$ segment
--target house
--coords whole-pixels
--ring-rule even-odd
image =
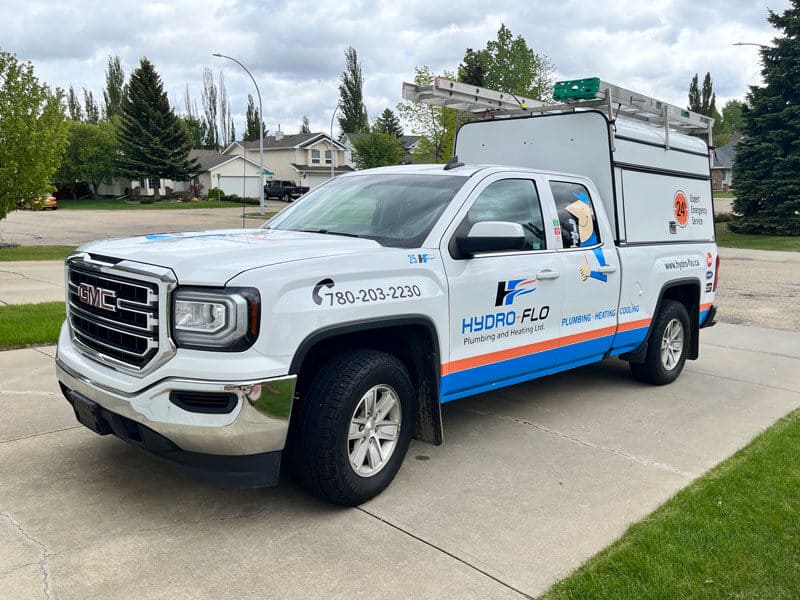
[[[200,167],[195,180],[203,186],[201,192],[204,196],[213,188],[220,188],[225,195],[236,195],[240,197],[260,198],[261,180],[258,159],[254,161],[242,155],[234,155],[224,154],[214,150],[206,150],[192,149],[189,155],[189,160],[196,159]],[[265,169],[270,170],[270,165],[265,161]]]
[[[264,167],[273,173],[266,179],[292,180],[303,186],[307,186],[312,189],[330,178],[332,162],[334,175],[354,171],[353,165],[346,161],[345,153],[347,149],[344,145],[324,133],[293,134],[287,135],[279,130],[273,135],[269,135],[264,138]],[[224,156],[244,156],[251,162],[259,163],[259,140],[252,141],[234,141],[222,151]]]
[[[712,190],[717,191],[728,191],[732,183],[732,170],[733,164],[736,154],[736,146],[738,142],[731,142],[713,150],[713,158],[711,170],[712,186]]]

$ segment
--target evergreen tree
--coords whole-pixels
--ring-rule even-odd
[[[159,200],[158,193],[161,177],[178,181],[185,180],[199,168],[196,162],[187,160],[191,146],[191,141],[184,126],[171,108],[160,77],[148,59],[142,58],[139,66],[131,75],[127,94],[123,100],[121,120],[118,135],[119,149],[117,166],[120,173],[132,179],[143,178],[154,180],[156,193],[155,200]]]
[[[244,141],[254,141],[259,140],[259,122],[263,131],[262,135],[266,138],[267,131],[257,107],[255,107],[252,95],[248,94],[248,100],[246,116],[246,127],[244,137]]]
[[[114,116],[121,114],[121,107],[123,98],[125,94],[124,75],[119,56],[109,56],[106,71],[106,87],[103,93],[104,104],[103,109],[103,118],[110,121]]]
[[[375,124],[375,129],[382,132],[391,134],[398,138],[400,138],[403,134],[402,126],[398,118],[392,110],[388,108],[386,108],[377,120]]]
[[[357,133],[366,132],[369,128],[367,112],[363,100],[363,77],[356,50],[349,46],[345,51],[346,67],[340,78],[341,82],[339,87],[340,97],[341,115],[338,120],[342,133]]]
[[[782,235],[800,235],[800,117],[800,0],[791,0],[791,7],[779,14],[769,10],[768,21],[783,34],[774,39],[772,45],[761,49],[763,86],[751,86],[743,112],[744,126],[744,137],[738,145],[733,174],[737,197],[733,208],[743,216],[729,225],[733,231],[761,234]]]

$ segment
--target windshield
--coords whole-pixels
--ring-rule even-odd
[[[312,192],[265,224],[264,228],[270,229],[313,232],[373,239],[385,246],[416,247],[421,244],[447,205],[468,178],[464,176],[398,174],[367,174],[334,179]]]

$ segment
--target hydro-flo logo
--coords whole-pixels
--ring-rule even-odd
[[[551,308],[546,305],[521,307],[474,315],[461,319],[461,332],[464,336],[464,345],[477,343],[494,342],[498,337],[502,338],[521,335],[529,335],[543,330]],[[529,294],[535,291],[536,279],[517,279],[497,282],[495,302],[495,307],[510,307],[519,296]]]
[[[536,282],[536,278],[527,280],[521,279],[497,282],[497,292],[495,306],[508,306],[512,305],[517,297],[531,293],[537,288],[532,287]]]

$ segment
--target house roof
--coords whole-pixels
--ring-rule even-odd
[[[195,149],[189,151],[189,159],[197,159],[200,166],[198,173],[203,173],[228,162],[242,159],[258,168],[259,164],[241,155],[230,155],[222,154],[215,150]]]
[[[298,171],[314,174],[330,174],[331,169],[330,165],[326,166],[311,166],[294,163],[290,163],[291,166]],[[339,173],[356,171],[355,169],[348,165],[337,165],[334,170],[334,171]]]
[[[318,141],[323,140],[327,142],[330,138],[327,134],[320,132],[315,133],[283,135],[282,139],[276,140],[275,135],[268,135],[263,138],[264,150],[296,148],[300,148],[308,146]],[[233,143],[241,146],[247,150],[259,149],[259,140],[251,141],[237,141]],[[340,143],[334,140],[334,144],[341,149],[345,149]]]
[[[717,168],[728,169],[732,168],[736,153],[736,146],[738,142],[732,142],[715,149],[713,150],[713,161],[712,168]]]
[[[230,155],[224,155],[215,150],[197,149],[192,149],[189,153],[188,160],[196,159],[200,167],[199,171],[203,172],[207,171],[216,166],[231,159]]]
[[[411,152],[422,136],[412,135],[402,135],[397,139],[406,152]],[[365,135],[362,133],[344,133],[340,139],[344,139],[352,148],[360,136]]]

